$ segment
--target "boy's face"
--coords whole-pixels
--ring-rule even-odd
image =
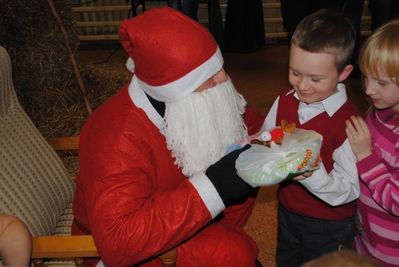
[[[304,50],[293,44],[292,44],[290,49],[289,70],[289,81],[290,83],[297,93],[301,101],[307,103],[307,104],[322,101],[336,92],[336,85],[347,78],[353,68],[351,65],[346,66],[342,72],[338,73],[335,62],[335,59],[333,55],[326,53],[314,53]]]

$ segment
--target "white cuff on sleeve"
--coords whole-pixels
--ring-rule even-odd
[[[211,214],[212,218],[214,218],[221,212],[226,208],[221,198],[212,183],[204,173],[197,173],[190,177],[189,180],[193,185],[199,194],[201,198]]]
[[[325,168],[323,163],[321,163],[319,169],[315,170],[311,176],[303,180],[299,181],[301,184],[305,186],[308,190],[313,191],[317,191],[323,186],[327,183],[327,178],[328,180],[329,176]]]

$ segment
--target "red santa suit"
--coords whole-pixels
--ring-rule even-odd
[[[73,234],[92,234],[97,248],[105,265],[119,267],[140,264],[144,266],[160,266],[159,260],[154,257],[177,246],[177,266],[227,266],[252,267],[257,254],[257,247],[253,240],[240,228],[249,216],[254,204],[254,197],[249,197],[244,203],[226,208],[218,193],[204,173],[200,173],[188,178],[183,175],[167,147],[165,137],[161,134],[159,129],[162,119],[149,101],[140,84],[146,78],[140,77],[140,61],[135,61],[136,79],[122,89],[94,112],[81,131],[79,155],[80,159],[80,169],[76,182],[76,189],[73,206],[74,215]],[[249,110],[244,117],[250,134],[258,131],[264,119]],[[222,63],[219,49],[215,46],[209,60]],[[173,16],[183,16],[173,11]],[[157,19],[162,18],[162,14],[158,14]],[[215,64],[214,69],[222,67]]]

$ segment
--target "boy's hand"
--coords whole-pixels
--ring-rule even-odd
[[[360,117],[351,116],[350,119],[346,121],[346,128],[345,130],[353,152],[358,160],[360,160],[372,154],[372,148],[371,135],[369,130],[364,120]]]
[[[314,170],[312,171],[307,171],[302,174],[297,176],[293,178],[293,180],[298,181],[304,180],[305,179],[309,177],[313,174]]]

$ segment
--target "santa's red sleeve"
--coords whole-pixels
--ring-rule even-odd
[[[250,107],[246,107],[244,118],[245,123],[248,129],[248,134],[251,135],[256,133],[259,132],[262,126],[265,119],[265,116],[263,115],[259,112]]]

